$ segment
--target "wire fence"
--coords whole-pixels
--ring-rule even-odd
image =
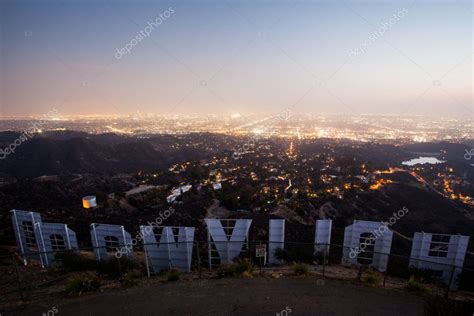
[[[59,250],[51,252],[30,252],[23,256],[19,252],[0,256],[0,306],[7,306],[14,302],[39,299],[43,298],[53,291],[64,291],[64,282],[71,276],[69,272],[80,271],[93,271],[99,274],[106,274],[119,281],[131,268],[140,270],[144,276],[158,275],[161,270],[177,268],[175,255],[179,254],[180,259],[189,262],[189,270],[181,268],[182,272],[189,272],[196,278],[216,278],[219,267],[243,260],[251,263],[257,273],[280,276],[294,274],[295,270],[293,263],[305,263],[309,273],[320,280],[331,279],[357,280],[390,288],[405,288],[422,284],[430,293],[448,296],[453,293],[464,293],[464,291],[474,291],[474,269],[428,260],[422,260],[401,255],[368,251],[360,253],[353,259],[347,255],[351,249],[337,244],[316,245],[311,243],[285,241],[284,247],[275,251],[274,262],[267,262],[269,245],[269,241],[246,241],[237,243],[223,242],[216,248],[215,243],[192,241],[194,242],[150,243],[134,247],[132,252],[117,256],[121,247],[90,247],[71,250]],[[163,247],[167,249],[160,258],[158,266],[146,249]],[[42,264],[41,255],[52,255],[54,259],[47,268]],[[95,258],[96,251],[103,251],[108,255],[99,262]],[[193,252],[179,252],[179,246],[184,244]],[[221,260],[219,260],[219,252],[217,248],[221,251]],[[258,258],[257,253],[266,255]],[[210,250],[216,251],[212,256]]]

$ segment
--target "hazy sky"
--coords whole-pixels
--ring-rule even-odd
[[[380,113],[472,116],[473,70],[473,10],[471,1],[337,1],[283,0],[153,1],[87,0],[41,1],[1,0],[0,114],[4,116],[43,114],[55,107],[60,114],[123,114],[139,112],[148,113],[199,113],[278,112],[288,107],[298,112],[325,113]],[[140,31],[151,31],[148,22],[156,23],[148,36],[139,35],[140,41],[135,38]],[[116,58],[117,51],[128,44],[129,52]],[[155,20],[169,10],[160,24]]]

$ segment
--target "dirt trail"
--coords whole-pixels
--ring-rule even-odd
[[[292,310],[287,316],[298,315],[342,315],[353,316],[382,315],[386,316],[395,315],[409,316],[414,315],[423,315],[423,299],[406,292],[379,288],[373,288],[362,284],[332,280],[324,280],[313,277],[307,278],[286,277],[277,279],[259,277],[252,279],[208,279],[167,283],[154,282],[130,289],[90,295],[82,298],[66,300],[53,299],[45,301],[39,305],[31,306],[17,311],[12,315],[41,315],[56,307],[59,315],[207,315],[275,315],[288,308]]]

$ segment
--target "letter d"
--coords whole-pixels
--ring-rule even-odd
[[[117,47],[117,53],[116,51],[115,58],[117,59],[121,59],[122,57],[122,53]]]

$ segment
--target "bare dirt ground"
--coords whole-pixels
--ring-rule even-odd
[[[423,299],[405,291],[371,287],[360,283],[312,277],[303,278],[293,277],[285,277],[276,279],[267,277],[259,277],[248,279],[237,278],[223,279],[182,280],[168,283],[154,281],[146,282],[135,288],[92,294],[72,299],[53,297],[16,310],[4,315],[41,315],[51,313],[47,315],[204,315],[278,315],[286,316],[293,315],[362,315],[401,315],[405,316],[416,315],[423,315],[424,305]],[[280,313],[286,309],[289,313]]]

